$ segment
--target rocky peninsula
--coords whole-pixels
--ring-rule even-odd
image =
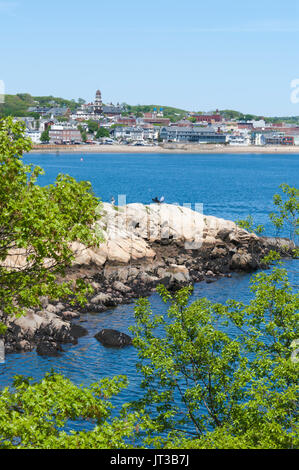
[[[205,215],[188,207],[166,204],[130,204],[120,207],[105,203],[101,210],[102,216],[93,228],[101,234],[104,241],[98,247],[88,248],[78,243],[71,245],[75,255],[74,263],[67,271],[67,280],[82,278],[93,286],[93,294],[84,308],[72,307],[66,303],[50,303],[46,297],[41,299],[42,309],[28,311],[27,315],[20,318],[9,318],[6,322],[8,327],[5,337],[5,349],[7,353],[35,350],[42,355],[55,355],[61,353],[63,343],[76,343],[79,337],[86,334],[86,330],[78,323],[80,316],[87,312],[102,312],[123,303],[131,302],[138,297],[150,294],[161,282],[171,290],[200,281],[212,282],[223,276],[231,276],[232,272],[253,271],[261,267],[261,259],[271,250],[276,250],[285,257],[290,256],[295,246],[290,240],[282,238],[261,237],[240,228],[232,221]],[[25,263],[21,253],[14,256],[14,265]],[[11,263],[12,259],[7,259],[7,264]],[[98,339],[104,335],[98,334]]]

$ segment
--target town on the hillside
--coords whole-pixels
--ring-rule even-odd
[[[228,112],[217,111],[203,113],[189,112],[172,112],[171,116],[161,107],[148,107],[150,111],[141,112],[138,108],[124,104],[103,104],[100,90],[97,90],[93,103],[86,103],[82,98],[74,109],[54,100],[43,106],[39,101],[35,101],[33,106],[29,106],[25,117],[19,116],[14,119],[24,121],[26,128],[26,136],[30,138],[35,145],[73,145],[80,144],[91,145],[96,144],[148,146],[159,145],[166,143],[210,144],[234,146],[292,146],[299,145],[299,124],[282,121],[271,122],[267,119],[262,117],[241,119]]]

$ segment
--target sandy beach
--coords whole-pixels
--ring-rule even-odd
[[[149,154],[170,154],[175,153],[198,154],[230,154],[234,153],[239,154],[291,154],[299,154],[299,147],[295,146],[264,146],[260,147],[256,146],[237,146],[185,144],[164,144],[156,146],[141,146],[119,145],[35,145],[30,153],[47,153],[51,154],[56,153],[79,153],[83,154],[90,153],[111,153],[138,154],[142,153]]]

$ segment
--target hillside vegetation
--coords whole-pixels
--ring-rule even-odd
[[[5,95],[5,102],[0,105],[0,117],[12,116],[21,117],[28,117],[30,116],[38,118],[39,114],[27,111],[29,107],[34,106],[49,107],[64,106],[74,111],[85,101],[81,99],[75,100],[70,100],[59,97],[49,96],[33,96],[28,93],[20,93],[15,95]],[[125,111],[122,115],[127,115],[132,114],[140,116],[147,112],[159,111],[162,107],[164,117],[169,118],[171,122],[176,122],[189,114],[188,110],[168,106],[156,105],[135,105],[125,104]],[[247,120],[256,120],[263,119],[267,122],[274,122],[272,123],[283,122],[297,124],[299,123],[299,116],[287,116],[281,117],[277,116],[271,117],[266,117],[250,114],[243,113],[238,111],[225,109],[218,112],[228,119]],[[198,111],[198,114],[204,114],[204,112]]]
[[[71,109],[71,110],[75,110],[79,105],[75,100],[69,100],[62,98],[50,96],[32,96],[27,93],[21,93],[14,95],[5,95],[5,102],[2,104],[0,104],[0,116],[3,117],[9,116],[24,117],[29,117],[31,116],[36,117],[40,116],[36,113],[28,112],[28,108],[34,106],[38,106],[38,105],[47,107],[58,106],[65,106]]]

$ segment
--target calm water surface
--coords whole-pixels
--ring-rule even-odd
[[[273,234],[268,219],[268,214],[272,209],[272,197],[282,182],[298,187],[299,173],[299,155],[174,155],[92,154],[88,155],[64,154],[59,155],[33,154],[25,156],[25,162],[41,165],[47,173],[39,179],[40,184],[52,183],[59,172],[67,173],[78,179],[91,181],[96,195],[108,202],[113,195],[116,199],[119,194],[125,194],[128,203],[135,202],[150,203],[152,197],[164,195],[166,203],[204,203],[204,213],[233,220],[252,214],[257,222],[265,225],[267,234]],[[76,346],[70,345],[64,346],[65,352],[58,358],[45,358],[37,356],[35,352],[8,355],[5,364],[0,364],[0,387],[11,384],[14,375],[23,374],[39,378],[52,368],[66,376],[78,384],[89,384],[103,377],[124,374],[128,375],[130,386],[115,399],[118,404],[135,399],[138,395],[138,384],[141,378],[136,374],[135,365],[137,356],[133,347],[122,349],[106,349],[94,338],[94,334],[103,328],[113,328],[128,333],[128,327],[134,323],[134,305],[121,305],[114,309],[98,314],[87,314],[81,317],[84,325],[89,331],[88,336],[81,338]],[[229,298],[245,301],[250,300],[249,284],[250,276],[246,274],[238,274],[229,279],[222,279],[212,284],[200,283],[195,286],[193,298],[206,297],[213,301],[224,302]],[[150,298],[154,311],[159,312],[166,310],[157,294],[153,294]],[[286,265],[295,284],[297,261],[288,261]]]

